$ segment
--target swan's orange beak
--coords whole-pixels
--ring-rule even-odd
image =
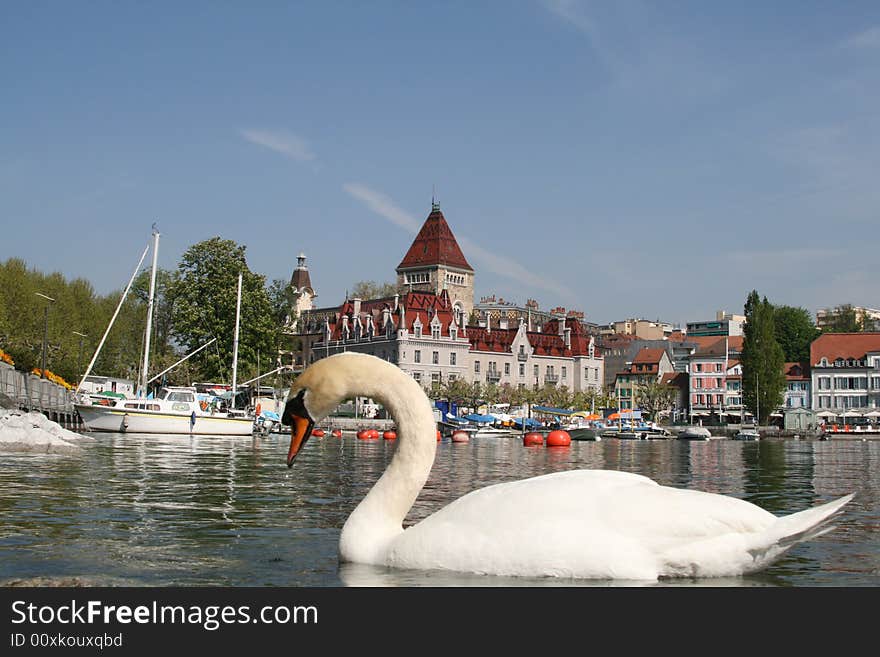
[[[291,429],[291,441],[287,458],[287,464],[288,468],[292,467],[294,460],[311,435],[312,429],[315,423],[309,418],[305,418],[295,415],[291,415],[290,419]]]

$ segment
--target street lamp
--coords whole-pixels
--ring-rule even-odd
[[[49,304],[47,303],[44,308],[44,333],[42,347],[41,378],[46,379],[47,353],[48,321],[48,312]],[[34,294],[51,302],[55,302],[55,299],[41,293],[37,292]]]

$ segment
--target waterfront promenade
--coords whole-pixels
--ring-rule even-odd
[[[71,430],[80,430],[84,428],[78,414],[73,405],[73,393],[62,386],[33,374],[18,371],[8,364],[0,362],[0,392],[5,398],[0,397],[7,405],[20,410],[41,412],[51,420]]]

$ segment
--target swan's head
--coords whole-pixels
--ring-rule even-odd
[[[291,427],[291,442],[286,464],[291,467],[296,457],[309,438],[315,423],[330,414],[340,402],[353,395],[349,385],[359,379],[354,370],[358,361],[370,357],[358,354],[342,353],[318,361],[309,366],[293,383],[282,417],[282,423]]]

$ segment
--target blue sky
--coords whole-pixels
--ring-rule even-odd
[[[247,245],[249,267],[270,279],[289,278],[300,250],[306,253],[320,305],[336,305],[358,280],[388,281],[430,209],[432,189],[476,274],[476,296],[493,294],[510,300],[579,309],[597,323],[637,316],[679,323],[710,319],[718,309],[739,313],[750,289],[778,302],[815,309],[844,302],[880,308],[880,184],[880,4],[873,2],[590,2],[574,0],[501,0],[490,2],[5,2],[0,10],[0,216],[4,225],[0,259],[18,256],[39,269],[90,279],[101,293],[124,286],[157,221],[162,235],[159,264],[173,269],[186,247],[215,235]]]

